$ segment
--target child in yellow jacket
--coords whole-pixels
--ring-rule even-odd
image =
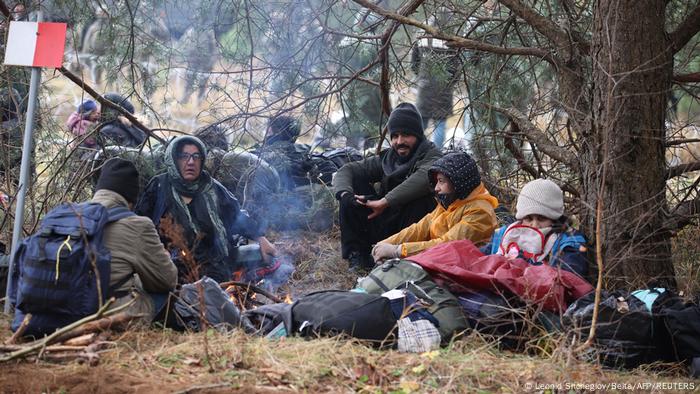
[[[475,161],[465,152],[455,152],[447,155],[437,160],[428,171],[428,177],[435,190],[436,198],[439,203],[433,211],[414,224],[378,243],[372,250],[372,256],[376,262],[392,258],[399,258],[414,255],[438,244],[453,240],[469,239],[476,244],[484,243],[488,241],[497,225],[497,220],[494,210],[498,205],[497,199],[488,192],[482,183]]]

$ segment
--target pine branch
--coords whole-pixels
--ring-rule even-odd
[[[684,227],[691,224],[699,218],[700,218],[700,196],[699,196],[693,200],[684,201],[678,204],[672,211],[672,212],[664,222],[662,227],[663,229],[672,233],[676,233]]]
[[[378,14],[403,24],[417,27],[423,30],[432,37],[446,41],[448,46],[455,48],[461,48],[506,55],[517,55],[532,56],[543,59],[553,64],[560,62],[548,51],[541,48],[529,47],[504,47],[490,44],[445,33],[434,27],[416,20],[385,9],[378,6],[367,0],[352,0],[356,3],[373,11]]]
[[[700,4],[693,9],[683,22],[680,23],[676,30],[670,33],[669,37],[674,53],[680,51],[700,30]]]
[[[678,165],[668,168],[666,176],[666,179],[670,179],[684,174],[689,172],[696,171],[700,170],[700,161],[697,161]]]
[[[559,27],[550,19],[539,14],[538,12],[524,4],[518,0],[499,0],[499,2],[507,7],[519,17],[526,21],[529,25],[553,42],[558,48],[567,48],[571,45],[568,38],[567,32]]]
[[[682,74],[678,74],[673,76],[672,79],[674,82],[683,83],[695,83],[700,82],[700,75],[699,71],[694,73]]]
[[[539,151],[565,164],[573,170],[578,172],[580,168],[577,158],[570,152],[566,149],[559,146],[551,140],[529,120],[525,114],[514,108],[503,108],[484,102],[479,103],[484,105],[508,117],[512,122],[516,124],[520,130],[531,142],[535,143]]]
[[[527,172],[535,178],[539,177],[537,170],[531,165],[527,162],[521,149],[515,144],[513,140],[513,136],[520,133],[519,128],[515,122],[511,122],[509,127],[504,138],[504,145],[506,149],[508,149],[516,160],[520,168],[521,168]]]

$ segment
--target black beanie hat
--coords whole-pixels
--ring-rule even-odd
[[[424,133],[422,117],[416,106],[410,103],[401,103],[394,108],[389,117],[387,126],[390,136],[399,132],[415,136],[420,140],[425,138]]]
[[[111,158],[105,162],[101,170],[100,176],[97,182],[96,190],[106,189],[117,193],[124,197],[129,203],[135,203],[139,193],[139,174],[135,166],[132,162],[119,158]]]

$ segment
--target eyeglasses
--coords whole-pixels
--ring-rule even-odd
[[[202,161],[203,157],[203,155],[199,153],[195,153],[193,154],[182,152],[184,153],[179,153],[176,158],[180,161],[187,162],[191,159],[192,159],[196,162]]]

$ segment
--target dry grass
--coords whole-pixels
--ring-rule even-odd
[[[296,270],[290,282],[290,290],[294,297],[315,291],[329,289],[350,289],[354,286],[356,278],[348,272],[348,266],[347,261],[343,260],[340,255],[339,229],[335,225],[331,230],[323,233],[316,233],[304,231],[297,231],[274,234],[270,237],[276,241],[277,245],[281,251],[294,257]]]
[[[606,370],[592,364],[571,360],[561,355],[547,358],[528,356],[498,351],[494,344],[473,335],[442,350],[423,354],[404,354],[391,350],[377,350],[354,341],[328,338],[309,340],[294,338],[273,341],[250,337],[240,332],[222,334],[212,330],[207,333],[210,359],[213,370],[209,370],[203,344],[203,334],[181,334],[170,331],[136,330],[124,334],[116,340],[112,348],[101,353],[101,364],[95,368],[75,363],[62,365],[24,362],[4,366],[0,384],[4,392],[176,392],[180,391],[193,392],[392,392],[397,393],[420,392],[511,392],[538,391],[535,385],[560,385],[563,389],[568,384],[632,384],[661,381],[692,382],[677,376],[642,369],[625,373]],[[581,386],[578,391],[590,391]]]
[[[688,296],[700,295],[700,229],[695,226],[689,226],[680,232],[673,240],[673,254],[674,266],[678,283],[678,289]]]
[[[110,392],[268,393],[275,392],[384,392],[388,393],[439,392],[469,393],[476,392],[545,392],[546,387],[575,392],[603,391],[614,387],[632,387],[649,382],[689,382],[700,388],[700,382],[687,380],[684,366],[648,366],[629,372],[606,370],[597,365],[575,359],[563,339],[554,335],[545,335],[526,346],[531,355],[500,351],[494,339],[484,338],[475,333],[441,350],[422,354],[405,354],[392,350],[379,350],[353,340],[337,338],[267,340],[248,336],[241,332],[221,333],[211,329],[206,333],[179,333],[168,330],[136,328],[125,333],[113,333],[113,347],[101,353],[100,365],[93,367],[76,363],[56,364],[23,361],[3,366],[0,382],[3,392],[91,393]],[[347,273],[347,264],[339,257],[337,229],[324,234],[300,232],[275,234],[271,236],[281,250],[294,256],[298,266],[290,286],[292,294],[296,296],[320,289],[347,289],[353,285],[355,278]],[[0,330],[9,336],[8,320],[0,320]],[[204,341],[206,335],[209,360]]]

